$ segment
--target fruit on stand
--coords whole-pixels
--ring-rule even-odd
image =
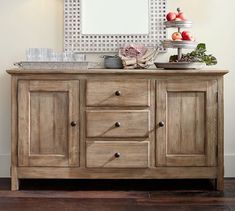
[[[167,21],[182,21],[186,20],[185,14],[179,9],[181,8],[177,8],[177,13],[173,12],[169,12],[166,17]]]
[[[177,15],[175,12],[169,12],[166,17],[167,21],[172,21],[176,19]]]
[[[186,31],[184,31],[180,34],[182,35],[182,39],[188,41],[195,41],[195,39],[191,33],[192,32]]]
[[[179,9],[181,8],[177,8],[178,13],[176,18],[183,20],[186,20],[185,14]]]
[[[193,35],[192,36],[191,32],[187,31],[183,31],[182,33],[178,32],[174,32],[172,35],[172,40],[175,41],[182,41],[180,40],[189,41],[195,41],[195,39]]]
[[[155,64],[157,68],[172,69],[172,68],[177,69],[195,69],[202,68],[206,65],[213,65],[217,64],[217,60],[214,56],[210,54],[206,54],[206,45],[203,43],[197,44],[194,37],[190,31],[186,30],[182,31],[183,28],[191,28],[193,23],[189,20],[187,20],[185,15],[179,8],[177,9],[176,18],[173,12],[168,13],[167,17],[166,17],[168,21],[164,23],[167,28],[177,28],[177,32],[175,32],[171,35],[172,40],[166,40],[162,41],[163,47],[166,48],[176,48],[179,54],[170,56],[169,62],[165,63],[156,62]],[[183,53],[183,49],[191,49],[194,48],[196,49],[189,53]]]
[[[174,32],[172,35],[172,40],[177,41],[181,41],[182,40],[182,36],[180,32]]]

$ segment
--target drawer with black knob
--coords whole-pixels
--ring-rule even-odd
[[[87,142],[86,151],[86,166],[89,168],[149,168],[149,142],[112,142],[102,141],[100,142]]]
[[[113,106],[143,106],[150,107],[150,81],[148,80],[136,79],[138,80],[113,80],[109,81],[93,80],[88,80],[86,83],[86,106],[94,107],[99,106],[108,106],[106,107]]]
[[[150,133],[150,110],[90,110],[86,112],[86,134],[87,138],[105,138],[103,137],[110,138],[148,138]]]

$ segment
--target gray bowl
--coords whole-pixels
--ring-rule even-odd
[[[117,56],[104,56],[104,64],[105,68],[110,69],[123,69],[123,64],[121,58]]]

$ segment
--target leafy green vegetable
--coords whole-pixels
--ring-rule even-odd
[[[217,59],[212,55],[211,54],[209,55],[206,54],[206,44],[202,43],[200,43],[195,50],[189,53],[185,54],[182,55],[182,58],[178,61],[178,56],[176,55],[171,56],[170,58],[170,62],[204,62],[207,64],[205,65],[216,65],[217,63]]]

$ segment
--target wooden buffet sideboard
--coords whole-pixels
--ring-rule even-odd
[[[19,190],[19,179],[38,178],[115,179],[162,179],[207,178],[216,180],[216,189],[223,190],[224,163],[223,158],[223,76],[229,71],[212,69],[198,70],[113,70],[102,69],[80,70],[33,70],[14,69],[6,71],[12,76],[12,159],[11,164],[12,190]]]

